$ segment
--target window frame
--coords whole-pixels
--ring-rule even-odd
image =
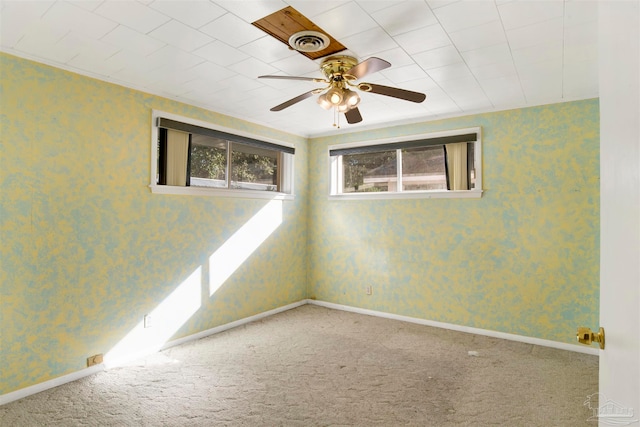
[[[467,128],[410,135],[406,136],[331,145],[327,147],[328,169],[328,199],[333,200],[365,200],[398,199],[447,198],[481,198],[483,193],[482,166],[482,127]],[[475,188],[470,190],[412,190],[384,192],[342,193],[343,181],[342,170],[342,155],[331,156],[330,151],[361,147],[372,147],[383,145],[389,146],[406,142],[469,134],[474,132],[477,136],[476,141],[468,141],[474,143],[474,167],[476,172],[475,181]],[[397,156],[398,166],[397,171],[398,177],[398,188],[402,189],[402,157]],[[401,147],[395,150],[402,150]]]
[[[280,192],[242,189],[208,187],[174,186],[157,184],[156,180],[158,172],[158,148],[157,148],[159,133],[158,118],[162,118],[191,125],[209,129],[259,141],[287,148],[295,148],[294,144],[286,143],[247,132],[229,128],[203,121],[182,116],[158,110],[152,110],[151,131],[151,159],[150,182],[149,187],[152,193],[157,194],[184,195],[242,198],[280,200],[291,200],[295,199],[294,186],[294,154],[282,153],[281,169],[282,177],[281,188]],[[227,158],[232,156],[228,151]]]

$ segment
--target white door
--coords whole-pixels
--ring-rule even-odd
[[[640,425],[640,267],[640,107],[640,70],[639,66],[640,48],[640,4],[637,0],[615,1],[598,1],[599,38],[600,147],[601,194],[600,199],[601,218],[600,324],[589,327],[603,326],[605,330],[605,349],[600,351],[599,392],[599,403],[592,408],[601,426],[620,425]]]

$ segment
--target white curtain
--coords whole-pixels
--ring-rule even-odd
[[[450,190],[468,190],[467,151],[467,142],[458,143],[446,144],[448,179],[449,177]]]
[[[182,132],[169,129],[167,131],[167,150],[166,185],[175,186],[186,186],[187,164],[188,160],[189,138],[189,133]]]

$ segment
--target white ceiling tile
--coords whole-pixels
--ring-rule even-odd
[[[83,35],[97,39],[102,37],[117,26],[116,23],[96,14],[68,3],[62,2],[56,2],[42,17],[43,21],[53,28],[57,27],[67,29]]]
[[[393,6],[399,2],[396,0],[359,0],[357,1],[361,8],[367,12],[367,13],[372,14],[377,11]]]
[[[564,9],[563,0],[548,0],[544,1],[534,0],[527,0],[523,1],[515,1],[498,6],[499,12],[506,30],[527,26],[549,20],[554,18],[563,17]]]
[[[586,23],[574,25],[564,29],[564,43],[565,47],[568,46],[593,45],[597,45],[598,39],[598,27],[597,22],[591,21]]]
[[[120,70],[119,68],[109,67],[102,56],[95,53],[95,51],[85,51],[78,54],[67,63],[69,65],[75,68],[90,72],[97,75],[106,76],[110,76],[116,73]]]
[[[120,70],[119,74],[125,73],[125,70],[133,70],[147,72],[154,67],[158,67],[162,65],[152,64],[147,60],[146,57],[126,49],[123,49],[118,52],[106,60],[106,66],[112,69],[116,69]]]
[[[562,40],[556,40],[544,43],[519,49],[512,50],[512,54],[514,62],[518,67],[523,67],[529,64],[555,59],[562,58],[563,54],[563,44]]]
[[[486,95],[482,94],[482,96],[473,94],[461,94],[459,95],[455,95],[452,97],[458,106],[464,111],[469,112],[473,112],[485,110],[492,108],[493,106],[491,102]]]
[[[264,36],[264,32],[230,13],[228,13],[200,28],[201,31],[233,47],[238,47],[250,42],[258,39]]]
[[[32,2],[3,2],[3,6],[0,16],[0,42],[2,46],[9,47],[13,47],[27,31],[32,23],[40,21],[40,17],[50,8],[53,2],[47,1],[34,1]]]
[[[518,75],[523,79],[534,79],[538,76],[545,78],[549,77],[553,79],[561,77],[562,73],[563,65],[562,57],[540,62],[532,63],[522,66],[516,65],[518,71]]]
[[[500,17],[494,3],[489,1],[461,1],[435,9],[434,12],[440,23],[448,32],[453,32],[468,28],[473,27],[494,21],[498,21]]]
[[[458,51],[453,45],[451,45],[439,48],[419,53],[413,57],[417,64],[426,70],[445,66],[464,61],[463,60]]]
[[[449,37],[440,25],[432,25],[427,27],[426,27],[396,36],[394,38],[399,45],[404,48],[407,53],[412,54],[418,53],[449,45],[452,43]]]
[[[241,51],[264,62],[269,63],[292,56],[299,54],[292,50],[282,42],[269,36],[265,36],[240,47]]]
[[[569,27],[576,25],[584,24],[590,22],[597,22],[598,16],[598,1],[594,0],[567,0],[565,2],[564,21],[566,26]]]
[[[432,113],[439,114],[450,114],[462,112],[460,108],[450,97],[444,98],[430,99],[427,94],[426,105]]]
[[[186,25],[176,20],[171,20],[152,31],[148,33],[149,36],[157,39],[165,43],[169,44],[186,51],[190,52],[203,46],[213,41],[213,39],[205,34]]]
[[[593,61],[597,61],[598,55],[598,48],[597,44],[584,44],[586,45],[566,46],[563,52],[564,64],[571,64],[576,62],[580,62],[588,60]]]
[[[516,76],[517,74],[516,68],[511,60],[505,62],[501,62],[493,63],[476,67],[470,67],[471,71],[478,81],[482,81],[483,80],[499,78],[509,76]]]
[[[425,93],[428,100],[419,104],[361,92],[364,126],[383,126],[409,120],[425,120],[458,114],[597,97],[597,6],[593,1],[565,0],[564,15],[558,13],[558,4],[540,5],[507,0],[445,1],[332,0],[328,1],[282,0],[259,2],[267,7],[260,12],[245,1],[226,2],[229,12],[214,0],[115,0],[39,2],[0,0],[0,43],[8,51],[95,77],[108,76],[108,80],[286,131],[307,135],[333,132],[333,114],[318,107],[313,99],[306,100],[281,113],[270,113],[269,108],[324,85],[318,83],[290,80],[257,79],[257,73],[322,78],[321,59],[312,61],[246,22],[253,17],[290,4],[350,48],[340,53],[355,56],[359,61],[374,55],[392,63],[394,67],[366,76],[365,81]],[[442,17],[441,23],[454,32],[447,34],[440,23],[431,24],[419,10]],[[172,26],[186,30],[196,40],[211,37],[205,44],[190,44],[190,37],[181,38],[185,31],[171,31]],[[493,13],[504,11],[508,32]],[[342,132],[359,128],[348,125],[341,115]],[[459,17],[452,10],[465,11]]]
[[[124,84],[132,84],[141,87],[147,87],[149,80],[149,70],[143,70],[139,65],[121,69],[112,75],[111,77],[117,81],[115,82],[121,82]]]
[[[465,61],[469,67],[479,67],[490,64],[497,63],[512,62],[511,52],[507,43],[496,45],[463,52],[462,55]]]
[[[397,43],[381,28],[376,27],[343,39],[341,42],[343,45],[347,46],[361,58],[364,58],[380,50],[389,50],[398,47]]]
[[[562,99],[562,76],[546,75],[544,76],[531,76],[528,78],[521,78],[521,83],[527,103],[538,104],[552,102],[558,102],[557,100]]]
[[[425,93],[432,90],[436,88],[440,90],[436,82],[434,82],[430,77],[426,76],[416,80],[407,81],[402,83],[402,88],[405,89]]]
[[[37,57],[41,57],[47,60],[56,61],[64,64],[76,55],[78,52],[65,50],[64,47],[56,47],[56,42],[64,37],[66,33],[62,28],[52,28],[40,20],[36,25],[31,25],[24,36],[20,40],[15,47],[18,51],[24,52]]]
[[[255,78],[249,78],[242,75],[236,75],[220,82],[228,88],[230,88],[236,91],[244,91],[256,89],[262,87],[262,83]]]
[[[466,64],[462,63],[456,63],[458,64],[447,65],[447,66],[435,68],[428,70],[428,74],[435,82],[441,83],[450,80],[456,80],[464,78],[473,78],[472,74]]]
[[[389,62],[394,66],[401,66],[413,64],[414,60],[406,53],[404,49],[399,47],[391,49],[377,52],[371,55],[385,60]]]
[[[431,9],[435,9],[449,5],[457,2],[461,0],[427,0],[427,2]]]
[[[377,23],[356,3],[350,2],[339,7],[335,8],[316,16],[313,22],[333,37],[339,40],[347,37],[367,30],[376,27]]]
[[[112,2],[114,1],[106,1],[96,9],[96,13],[104,17],[129,27],[141,33],[146,34],[170,20],[167,16],[148,7],[140,3],[132,1]]]
[[[272,75],[279,71],[278,69],[259,60],[252,57],[238,63],[232,65],[228,67],[229,69],[247,77],[254,79],[261,75]]]
[[[423,69],[415,64],[399,67],[394,67],[386,69],[379,72],[397,85],[398,84],[412,80],[423,79],[428,77]]]
[[[458,50],[462,52],[500,44],[507,41],[502,25],[499,21],[493,21],[491,22],[474,27],[451,33],[450,34],[451,39]]]
[[[227,66],[241,61],[249,57],[248,55],[220,41],[214,41],[192,52],[194,54],[202,57],[213,63],[223,66]]]
[[[69,3],[74,5],[75,6],[83,8],[89,11],[95,11],[95,9],[105,0],[65,0]]]
[[[87,54],[96,59],[104,60],[111,56],[121,49],[110,44],[80,35],[73,32],[70,32],[56,43],[56,47],[72,52]]]
[[[182,89],[186,95],[186,96],[191,97],[193,92],[197,92],[209,94],[222,90],[229,86],[221,80],[214,78],[205,77],[200,77],[181,84]]]
[[[289,0],[286,2],[296,10],[305,16],[310,19],[319,14],[323,13],[340,6],[344,4],[344,0],[326,0],[320,1],[298,0]]]
[[[568,98],[585,98],[598,96],[598,61],[588,60],[587,61],[577,62],[569,65],[565,65],[563,72],[563,97]]]
[[[446,92],[448,96],[452,96],[452,94],[456,94],[464,92],[477,92],[480,87],[477,81],[473,75],[470,73],[461,77],[450,79],[439,82],[439,86]]]
[[[209,1],[194,0],[157,0],[150,4],[150,7],[168,16],[196,29],[212,21],[226,13],[225,9]]]
[[[221,80],[229,78],[235,75],[233,71],[221,66],[207,61],[208,62],[203,62],[187,70],[188,74],[202,78],[212,79],[217,80]]]
[[[318,77],[322,77],[319,71],[319,67],[316,63],[301,55],[296,55],[294,56],[288,57],[278,61],[273,62],[271,65],[283,71],[286,75],[295,76],[301,76],[313,72],[318,74]]]
[[[514,50],[545,43],[556,41],[561,41],[563,37],[563,20],[562,17],[523,27],[516,28],[511,30],[507,30],[507,36],[510,47]]]
[[[396,2],[390,7],[375,12],[371,15],[382,27],[387,33],[393,36],[420,28],[438,23],[433,13],[426,3],[413,0]]]
[[[133,52],[144,56],[148,55],[165,46],[165,43],[137,32],[123,25],[120,25],[101,39],[101,40],[108,43],[123,49],[127,49]]]
[[[288,6],[286,3],[280,0],[262,0],[258,1],[252,0],[245,0],[241,1],[233,0],[223,0],[221,1],[217,1],[216,3],[235,15],[239,17],[248,23],[253,22],[282,9]]]
[[[524,95],[519,80],[516,76],[505,76],[481,81],[480,84],[487,96],[495,106],[503,106],[505,105],[512,106],[521,105],[525,103]]]
[[[146,60],[152,68],[157,68],[166,65],[174,67],[178,71],[190,68],[200,63],[205,62],[203,58],[183,51],[171,46],[165,46],[145,58],[145,62]]]

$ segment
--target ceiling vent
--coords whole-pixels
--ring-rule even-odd
[[[251,23],[256,27],[260,29],[307,58],[314,60],[338,53],[346,49],[346,47],[291,6],[288,6],[282,9]]]
[[[328,47],[330,40],[328,36],[322,33],[315,31],[303,31],[293,34],[289,39],[289,45],[294,49],[301,52],[318,52],[323,50]]]

